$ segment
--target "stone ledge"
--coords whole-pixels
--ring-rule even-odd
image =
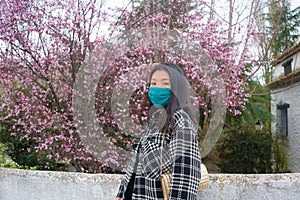
[[[102,200],[114,200],[118,187],[123,175],[111,174],[90,174],[67,172],[43,171],[20,170],[18,169],[0,168],[0,200],[35,200],[35,199],[50,200],[56,199],[89,200],[97,199]],[[198,199],[215,200],[223,199],[227,200],[245,200],[249,199],[254,200],[259,199],[274,200],[285,199],[296,200],[300,199],[300,173],[291,173],[287,174],[210,174],[211,180],[207,189],[198,193]]]

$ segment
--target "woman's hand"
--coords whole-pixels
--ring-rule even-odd
[[[118,197],[116,197],[116,200],[124,200],[122,198]]]

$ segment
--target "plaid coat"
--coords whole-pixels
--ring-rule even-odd
[[[137,148],[134,149],[132,153],[133,154],[124,179],[122,181],[117,196],[118,197],[124,198],[124,193],[134,169],[134,165],[138,155],[138,160],[135,180],[134,185],[134,190],[132,196],[132,200],[158,200],[163,199],[160,177],[160,170],[162,167],[162,173],[169,171],[172,171],[172,179],[168,200],[197,200],[197,189],[199,185],[201,176],[200,163],[200,154],[198,146],[197,132],[194,124],[187,113],[182,110],[178,110],[174,113],[175,123],[172,134],[165,134],[164,144],[162,150],[162,157],[160,157],[163,134],[159,132],[155,125],[155,121],[160,112],[159,110],[153,114],[147,125],[147,129],[142,135],[139,144],[139,152],[137,155]]]

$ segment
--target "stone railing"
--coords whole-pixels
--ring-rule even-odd
[[[107,174],[90,174],[66,172],[37,171],[0,168],[0,199],[3,200],[88,200],[114,200],[118,187],[123,175]],[[213,200],[264,200],[282,200],[296,200],[300,199],[300,173],[292,173],[290,174],[264,174],[256,175],[234,174],[210,174],[211,180],[207,189],[198,193],[198,199]]]

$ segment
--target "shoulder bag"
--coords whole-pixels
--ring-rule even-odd
[[[172,178],[172,172],[170,172],[162,173],[162,153],[164,142],[165,137],[165,133],[163,133],[163,137],[161,146],[160,155],[160,175],[161,183],[164,199],[165,200],[169,199],[168,198],[170,187],[171,182]],[[199,191],[206,189],[208,186],[209,181],[209,177],[207,169],[205,165],[201,163],[201,178],[198,190]]]

